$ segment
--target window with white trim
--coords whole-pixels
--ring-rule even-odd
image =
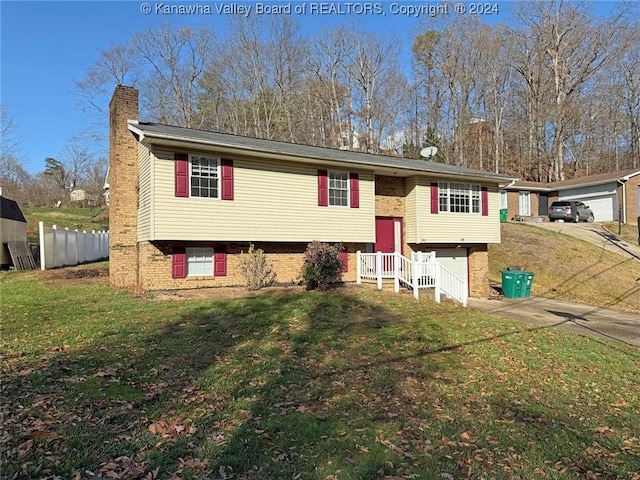
[[[220,187],[219,162],[218,158],[196,155],[190,155],[190,187],[191,197],[214,198],[219,198]]]
[[[187,276],[213,276],[214,271],[213,268],[213,248],[199,247],[190,247],[186,249]]]
[[[328,171],[329,183],[329,206],[342,206],[349,207],[349,174],[346,172]]]
[[[479,185],[461,183],[447,182],[439,182],[438,186],[439,196],[439,212],[462,213],[481,213],[481,189]]]
[[[520,191],[519,194],[519,215],[524,216],[531,216],[531,209],[530,192],[526,191]]]

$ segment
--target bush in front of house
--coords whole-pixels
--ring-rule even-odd
[[[276,278],[276,274],[273,270],[272,264],[268,263],[266,256],[262,249],[256,249],[251,243],[247,253],[241,252],[239,259],[239,266],[241,274],[245,281],[246,286],[248,290],[258,290],[272,285]]]
[[[314,241],[307,245],[302,272],[302,277],[306,285],[307,290],[311,290],[315,289],[326,290],[333,283],[341,281],[342,275],[342,262],[340,258],[340,253],[342,249],[341,244],[333,245],[326,243]]]

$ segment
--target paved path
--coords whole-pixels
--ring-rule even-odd
[[[540,297],[493,300],[471,298],[468,303],[469,307],[504,318],[536,324],[548,327],[555,327],[579,333],[585,335],[611,339],[635,346],[640,347],[640,315],[613,310]]]
[[[530,222],[529,224],[578,238],[598,246],[606,250],[623,256],[627,258],[633,258],[640,261],[640,246],[621,240],[616,236],[605,231],[599,223],[576,223],[560,222]]]

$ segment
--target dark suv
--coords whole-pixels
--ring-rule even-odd
[[[576,223],[581,221],[594,222],[594,217],[593,213],[589,207],[583,203],[578,201],[554,201],[549,208],[549,218],[551,222],[561,219],[565,221],[572,221]]]

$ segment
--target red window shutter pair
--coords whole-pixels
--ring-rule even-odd
[[[348,252],[344,251],[340,253],[340,259],[342,263],[342,267],[341,272],[346,273],[344,272],[348,272]]]
[[[328,185],[329,183],[328,178],[328,174],[327,170],[318,170],[318,175],[317,179],[318,187],[318,206],[322,206],[325,207],[329,205],[328,198]]]
[[[481,215],[483,216],[487,216],[489,215],[488,208],[488,188],[486,187],[481,187]]]
[[[431,205],[431,214],[438,214],[439,212],[439,190],[438,183],[434,182],[435,183],[431,183],[430,189]]]
[[[175,175],[175,197],[189,197],[189,167],[188,154],[178,153],[174,153]],[[221,181],[222,187],[221,200],[234,200],[234,181],[233,160],[227,159],[221,159]]]
[[[186,258],[186,254],[184,249],[177,249],[180,250],[172,255],[172,278],[176,279],[179,278],[186,278],[187,274]]]
[[[187,274],[187,257],[184,248],[178,248],[172,256],[172,278],[186,278]],[[214,270],[214,276],[227,276],[227,258],[226,247],[222,246],[214,249],[215,250],[213,258]]]
[[[221,169],[222,189],[221,200],[234,200],[234,179],[233,160],[227,159],[221,159]]]
[[[328,170],[318,170],[317,174],[318,192],[318,206],[329,206],[329,187]],[[359,208],[359,174],[351,172],[349,180],[350,184],[350,208]]]
[[[188,154],[174,153],[175,177],[175,197],[189,197],[189,167]]]
[[[227,258],[226,247],[222,246],[214,248],[214,256],[213,260],[214,264],[214,276],[227,276]]]
[[[438,183],[433,182],[435,183],[431,183],[431,214],[439,214],[439,190]],[[481,216],[488,216],[488,187],[481,187]]]

